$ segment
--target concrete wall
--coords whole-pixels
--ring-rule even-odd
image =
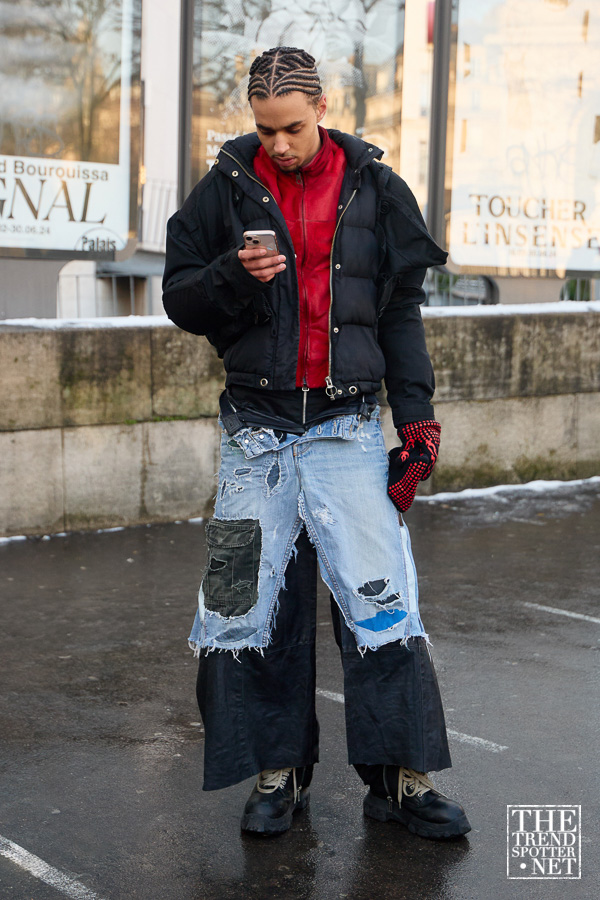
[[[210,513],[218,462],[217,400],[222,386],[222,364],[205,340],[182,332],[160,319],[121,320],[119,327],[86,326],[0,325],[0,531],[1,535],[50,532],[172,520]],[[550,312],[520,314],[478,313],[425,310],[425,326],[437,376],[436,413],[443,426],[441,453],[433,478],[421,487],[426,492],[532,479],[586,477],[600,472],[600,310],[588,303],[569,313],[574,304],[559,304]],[[388,415],[385,432],[392,444],[395,436]]]

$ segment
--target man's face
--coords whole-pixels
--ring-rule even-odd
[[[316,107],[308,95],[297,90],[281,96],[266,99],[264,98],[252,97],[251,105],[255,118],[257,133],[264,149],[283,172],[296,172],[299,168],[308,164],[319,151],[321,144],[318,127],[326,112],[326,100],[323,95]]]

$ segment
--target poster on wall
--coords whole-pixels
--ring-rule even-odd
[[[447,175],[451,172],[450,207],[446,215],[450,269],[493,274],[552,275],[600,273],[600,80],[597,73],[600,56],[600,11],[597,3],[583,0],[459,0],[454,93],[451,78],[449,106],[451,162]]]
[[[139,11],[135,0],[119,0],[110,4],[96,0],[75,6],[68,0],[38,0],[32,3],[3,2],[0,35],[3,51],[0,57],[0,256],[121,259],[134,251],[137,220],[138,142],[135,125],[139,112]]]

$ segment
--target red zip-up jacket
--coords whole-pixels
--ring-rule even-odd
[[[336,222],[340,192],[346,165],[346,156],[341,147],[331,140],[326,130],[318,127],[323,146],[310,163],[295,173],[285,173],[273,162],[261,145],[254,161],[255,172],[274,197],[286,221],[295,251],[300,303],[299,311],[300,335],[296,382],[297,387],[319,388],[324,386],[329,369],[330,253]]]

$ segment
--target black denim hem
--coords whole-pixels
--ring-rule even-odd
[[[425,638],[411,637],[406,644],[394,642],[362,655],[357,650],[355,640],[332,600],[331,607],[336,641],[340,650],[344,672],[346,729],[349,765],[402,765],[422,772],[443,770],[452,766],[448,744],[443,707],[436,675]]]

